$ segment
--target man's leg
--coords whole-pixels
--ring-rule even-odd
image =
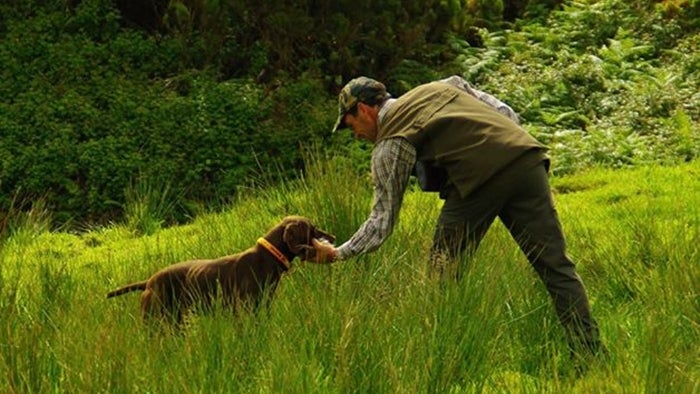
[[[459,279],[463,273],[464,269],[461,265],[475,252],[484,236],[495,219],[504,200],[502,192],[494,195],[492,188],[487,187],[465,198],[460,198],[455,188],[448,193],[438,219],[434,234],[430,255],[431,269],[442,278],[450,278]]]
[[[575,269],[575,265],[566,254],[565,240],[557,214],[553,204],[546,171],[542,164],[523,172],[513,190],[512,197],[505,205],[499,216],[511,233],[544,283],[554,302],[557,314],[566,331],[572,353],[577,354],[583,353],[596,354],[601,348],[598,325],[592,316],[585,288]]]
[[[534,163],[541,153],[534,152],[524,155],[502,170],[466,197],[460,197],[459,193],[455,187],[451,186],[441,192],[441,196],[445,201],[439,216],[433,239],[430,260],[434,270],[443,276],[459,278],[464,268],[458,265],[469,259],[478,247],[482,239],[510,196],[518,175],[524,163]]]

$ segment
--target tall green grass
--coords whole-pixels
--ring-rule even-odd
[[[295,262],[295,267],[282,281],[269,311],[256,316],[196,315],[182,334],[163,333],[143,325],[138,314],[138,294],[107,300],[104,294],[113,287],[144,278],[165,265],[195,257],[213,257],[242,250],[286,214],[304,214],[345,241],[369,213],[372,193],[370,180],[342,159],[311,150],[303,179],[274,188],[252,189],[221,214],[204,214],[188,225],[157,230],[140,236],[125,225],[96,229],[82,234],[52,233],[32,225],[7,237],[0,250],[0,392],[219,393],[244,392],[326,393],[465,392],[511,393],[666,392],[692,393],[700,391],[700,231],[698,162],[671,168],[656,167],[622,171],[599,171],[553,179],[556,200],[572,255],[585,282],[611,356],[609,362],[595,365],[584,377],[576,378],[568,359],[564,337],[545,289],[500,223],[491,228],[461,283],[437,283],[426,273],[427,252],[441,201],[431,194],[409,192],[395,233],[378,252],[342,263],[326,265]]]

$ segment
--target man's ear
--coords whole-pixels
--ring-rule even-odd
[[[372,107],[367,104],[363,102],[358,102],[357,106],[358,110],[358,112],[367,115]]]

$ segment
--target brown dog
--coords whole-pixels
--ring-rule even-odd
[[[256,310],[265,296],[272,296],[282,274],[290,268],[291,261],[296,257],[309,262],[315,257],[315,249],[310,245],[313,238],[333,242],[335,237],[313,226],[307,218],[296,216],[289,216],[273,228],[252,247],[240,253],[215,259],[184,261],[164,268],[153,275],[147,280],[127,285],[108,293],[108,298],[139,290],[143,291],[141,298],[141,311],[144,319],[155,317],[178,323],[182,322],[183,313],[196,306],[206,310],[212,306],[212,302],[219,291],[223,306],[231,309],[234,313],[240,308]]]

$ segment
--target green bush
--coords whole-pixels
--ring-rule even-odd
[[[73,14],[50,12],[38,15],[29,25],[13,24],[0,44],[0,59],[7,60],[5,72],[17,77],[0,80],[0,90],[4,98],[0,105],[0,191],[0,208],[4,211],[11,206],[11,197],[21,201],[44,197],[57,223],[105,222],[120,219],[124,211],[127,188],[140,177],[146,177],[156,184],[169,184],[178,199],[174,206],[185,207],[193,201],[226,202],[256,173],[275,167],[285,169],[280,176],[291,176],[302,166],[299,142],[328,131],[332,120],[319,114],[328,99],[319,82],[291,81],[279,87],[274,96],[250,80],[218,81],[216,75],[205,71],[179,71],[177,45],[167,38],[159,39],[131,31],[116,31],[93,21],[113,20],[115,13],[107,11],[98,12],[85,1]],[[164,222],[181,221],[189,212],[173,210]]]
[[[687,31],[683,35],[678,27],[692,25],[687,22],[694,18],[690,7],[672,19],[657,8],[612,0],[588,3],[570,2],[541,22],[522,22],[518,30],[490,32],[482,29],[484,48],[477,48],[455,38],[453,45],[460,54],[455,61],[460,73],[480,87],[496,94],[518,111],[527,129],[538,138],[551,146],[555,173],[566,173],[593,166],[622,167],[651,162],[670,163],[694,159],[700,152],[700,146],[690,130],[697,129],[700,116],[697,105],[698,77],[698,34]]]
[[[126,219],[137,231],[150,232],[159,225],[185,220],[202,206],[213,208],[230,200],[257,176],[273,181],[296,177],[306,171],[301,149],[313,141],[353,161],[358,171],[368,172],[369,145],[353,140],[349,133],[328,134],[336,114],[335,94],[349,78],[362,74],[383,80],[395,96],[421,83],[460,73],[476,86],[496,94],[520,113],[526,128],[552,148],[555,172],[570,172],[593,165],[618,167],[653,161],[665,163],[696,158],[700,152],[698,137],[700,62],[697,1],[626,2],[615,0],[583,2],[551,0],[361,2],[308,2],[148,0],[149,14],[129,2],[94,0],[47,2],[10,0],[0,6],[0,212],[31,210],[32,201],[40,199],[56,223],[101,223]],[[174,200],[160,205],[163,193]]]

